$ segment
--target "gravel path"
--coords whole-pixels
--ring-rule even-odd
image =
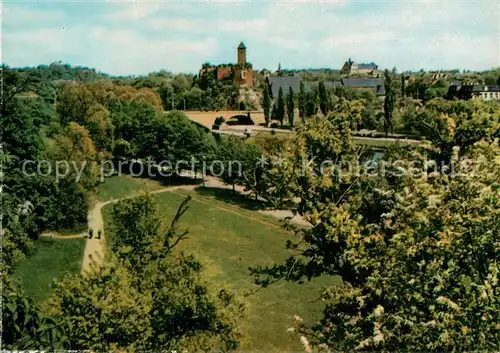
[[[298,214],[294,216],[292,212],[287,210],[260,210],[261,213],[273,216],[280,219],[291,218],[291,221],[299,225],[308,227],[312,225],[299,215]]]
[[[88,227],[93,229],[93,238],[87,238],[82,266],[82,275],[93,269],[91,267],[92,262],[99,266],[103,264],[106,249],[105,242],[104,222],[102,214],[102,208],[108,204],[117,202],[122,199],[127,199],[139,196],[133,195],[128,197],[118,199],[114,199],[103,202],[99,202],[89,211],[88,218]],[[293,217],[291,221],[303,226],[309,226],[311,225],[297,214],[294,218],[292,212],[284,210],[262,210],[261,213],[271,215],[282,220],[288,217]],[[205,187],[217,188],[232,189],[232,186],[226,184],[219,179],[214,177],[206,177],[205,182]],[[193,190],[200,185],[181,185],[177,186],[167,187],[150,192],[152,194],[160,193],[178,190]],[[246,194],[243,187],[237,185],[234,189],[241,194]],[[97,238],[98,229],[102,230],[101,239]],[[187,173],[185,176],[192,176]]]

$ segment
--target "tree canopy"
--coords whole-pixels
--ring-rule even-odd
[[[299,241],[286,243],[292,255],[282,263],[272,266],[251,268],[256,283],[265,287],[281,280],[303,283],[320,276],[339,276],[343,285],[326,288],[320,295],[326,302],[322,320],[312,325],[299,324],[299,330],[316,348],[328,350],[351,350],[355,349],[385,351],[404,350],[411,346],[418,350],[493,350],[498,348],[500,331],[496,313],[500,309],[498,276],[500,251],[496,240],[500,234],[499,179],[500,166],[498,138],[493,137],[497,130],[485,130],[480,136],[468,132],[466,141],[454,138],[447,165],[461,165],[462,169],[447,173],[430,166],[426,151],[433,146],[424,145],[415,149],[389,149],[383,158],[384,168],[369,172],[373,165],[355,164],[360,158],[350,139],[350,123],[344,118],[334,115],[311,119],[299,128],[293,143],[282,148],[281,162],[271,164],[262,174],[279,176],[266,178],[265,190],[274,190],[280,205],[300,215],[312,225],[306,229],[287,223],[287,228],[294,230]],[[477,126],[453,103],[446,107],[439,106],[449,115],[460,113],[470,126]],[[483,111],[480,118],[490,121]],[[325,168],[325,161],[334,161]],[[341,168],[354,165],[358,168]]]

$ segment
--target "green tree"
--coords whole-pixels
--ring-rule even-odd
[[[53,317],[60,322],[69,340],[66,349],[117,350],[136,351],[189,350],[234,349],[238,344],[238,335],[235,329],[235,319],[241,314],[241,307],[234,302],[233,296],[223,289],[216,295],[210,293],[201,278],[201,266],[193,257],[182,254],[176,255],[175,249],[188,232],[178,230],[178,221],[187,209],[188,197],[180,206],[169,227],[164,231],[160,225],[157,204],[146,195],[129,200],[124,200],[114,206],[113,223],[116,231],[125,233],[115,233],[114,252],[102,268],[93,267],[85,276],[75,275],[67,278],[56,286],[54,295],[49,303]]]
[[[343,283],[326,289],[320,293],[326,304],[323,318],[313,326],[299,325],[299,330],[317,349],[389,351],[408,349],[448,351],[455,350],[498,350],[500,330],[495,313],[500,310],[500,284],[498,280],[500,251],[495,244],[500,234],[500,188],[496,187],[500,166],[498,140],[488,137],[459,153],[456,146],[452,159],[457,166],[462,156],[470,163],[479,162],[458,174],[431,173],[426,169],[429,163],[425,149],[409,150],[393,149],[386,151],[384,173],[366,173],[365,167],[341,169],[342,165],[350,165],[358,159],[353,146],[348,121],[316,118],[302,128],[284,162],[271,166],[283,179],[267,185],[267,189],[280,189],[288,202],[286,206],[309,222],[312,227],[304,228],[287,225],[288,229],[294,229],[300,241],[286,243],[292,255],[281,264],[269,267],[251,269],[257,283],[265,287],[282,279],[302,283],[320,276],[340,277]],[[324,161],[337,161],[334,167],[324,169]],[[413,174],[416,166],[423,169],[419,175]],[[311,162],[304,165],[299,162],[304,159]]]
[[[71,180],[83,186],[84,190],[92,190],[97,185],[98,171],[96,150],[95,145],[86,128],[74,122],[70,122],[65,128],[61,134],[55,135],[49,150],[49,154],[54,161],[65,161],[72,167],[68,167],[66,178]],[[78,175],[78,170],[82,171]]]
[[[253,176],[254,170],[260,156],[259,150],[255,144],[247,142],[247,141],[235,136],[223,136],[218,146],[217,159],[223,163],[223,168],[222,179],[227,183],[233,185],[233,192],[235,192],[235,184],[245,184],[245,174],[247,178]]]
[[[269,85],[266,84],[265,87],[263,97],[263,105],[265,120],[266,122],[266,126],[269,127],[271,119],[271,101],[269,89]]]
[[[159,86],[158,91],[158,93],[161,99],[164,110],[171,110],[172,108],[172,101],[176,99],[174,89],[171,84],[170,82],[164,82]]]
[[[317,92],[311,90],[311,91],[307,92],[306,95],[306,103],[305,108],[306,116],[309,117],[315,116],[317,114],[318,106],[317,101],[318,99]]]
[[[306,205],[319,203],[313,190],[321,184],[321,178],[314,175],[321,170],[320,161],[316,164],[307,164],[312,160],[344,161],[348,163],[354,162],[353,145],[350,136],[350,122],[345,118],[332,116],[328,118],[322,116],[309,119],[296,128],[296,133],[293,137],[288,139],[272,137],[258,143],[265,162],[261,167],[256,179],[248,186],[271,205],[276,208],[296,210]],[[344,185],[339,178],[333,185],[322,185],[321,188],[326,188],[343,190]],[[305,197],[303,188],[311,192],[310,199]],[[324,166],[328,169],[333,166]],[[331,197],[335,197],[332,192]]]
[[[476,146],[469,156],[470,160],[482,160],[476,173],[464,173],[451,179],[442,173],[428,179],[425,174],[421,178],[405,177],[396,180],[386,180],[370,193],[372,201],[367,203],[360,215],[347,206],[333,212],[335,218],[330,239],[339,239],[338,246],[345,247],[340,256],[344,270],[350,268],[354,276],[341,275],[345,284],[340,288],[332,288],[324,293],[323,299],[331,302],[325,308],[325,318],[309,332],[312,342],[343,350],[359,349],[383,351],[403,350],[410,346],[416,350],[461,351],[498,349],[500,330],[495,314],[500,308],[498,274],[499,251],[494,244],[500,232],[499,223],[498,189],[485,195],[480,191],[492,184],[492,175],[498,174],[500,166],[494,156],[499,154],[498,145]],[[367,216],[367,207],[378,212],[379,221]],[[326,255],[326,248],[318,244],[317,249]],[[327,258],[320,255],[316,263],[324,262]],[[370,219],[366,223],[360,219]],[[328,259],[325,268],[330,265]]]
[[[102,150],[112,150],[113,142],[113,133],[114,127],[111,120],[110,113],[105,105],[109,98],[101,91],[105,91],[110,87],[97,85],[90,86],[82,83],[72,83],[70,84],[65,84],[58,92],[56,99],[56,110],[60,118],[61,126],[65,127],[71,122],[75,122],[80,125],[86,127],[90,133],[98,148]],[[100,97],[101,95],[107,98]]]
[[[91,92],[86,85],[79,83],[72,83],[70,84],[66,84],[58,91],[56,101],[56,110],[60,118],[61,125],[64,126],[73,121],[84,126],[91,108],[96,102]]]
[[[402,73],[401,76],[401,94],[403,98],[403,100],[406,96],[406,81],[405,74]]]
[[[330,104],[328,95],[323,81],[319,81],[319,93],[320,109],[324,116],[327,116],[330,108]]]
[[[2,204],[6,205],[3,220],[3,227],[9,230],[11,245],[24,252],[29,248],[27,240],[33,240],[37,238],[40,229],[59,229],[67,226],[68,230],[78,223],[82,212],[86,218],[87,204],[81,201],[82,192],[78,190],[74,181],[67,183],[57,183],[53,174],[43,176],[37,171],[36,164],[40,159],[47,160],[54,166],[53,157],[48,148],[54,144],[53,133],[52,125],[55,115],[51,106],[42,98],[36,95],[35,91],[40,88],[39,77],[34,78],[26,74],[22,74],[17,71],[5,70],[4,89],[6,99],[2,103],[2,167],[4,171],[2,199]],[[18,209],[19,205],[28,203],[32,205],[33,210],[31,215],[20,217]],[[74,213],[65,208],[68,204],[73,205],[71,209]],[[43,173],[47,172],[46,168],[42,168]]]
[[[307,95],[305,91],[305,87],[303,81],[300,82],[300,87],[298,99],[299,112],[299,116],[303,122],[306,118],[307,114]]]
[[[495,85],[496,83],[495,77],[491,76],[490,77],[489,75],[484,78],[484,83],[487,85]]]
[[[342,98],[331,108],[331,114],[327,117],[330,119],[332,118],[345,120],[349,124],[351,131],[356,131],[360,130],[364,123],[363,118],[364,106],[361,100],[349,100]]]
[[[210,161],[216,153],[216,148],[215,139],[201,127],[189,120],[184,113],[178,111],[174,111],[166,114],[158,114],[149,126],[149,130],[145,137],[145,142],[141,144],[144,148],[141,152],[141,157],[152,157],[154,161],[158,162],[166,160],[170,161],[173,167],[177,162],[184,162],[178,164],[179,170],[186,170],[191,169],[193,165],[196,172],[201,167],[203,160]]]
[[[285,114],[285,108],[286,104],[285,97],[281,86],[278,94],[278,98],[276,108],[276,119],[279,120],[281,125],[283,125]]]
[[[63,331],[52,317],[42,314],[40,308],[36,302],[30,298],[26,296],[20,285],[14,280],[10,274],[2,270],[2,342],[4,349],[15,350],[27,350],[35,348],[42,350],[64,349],[67,342],[67,337]]]
[[[430,87],[426,89],[424,93],[424,97],[426,100],[430,100],[435,98],[444,97],[448,91],[449,89],[449,84],[446,80],[442,79],[441,79],[430,85]]]
[[[295,110],[294,93],[292,87],[289,87],[289,91],[287,97],[287,109],[288,119],[290,126],[294,127],[294,118]]]
[[[407,110],[403,116],[403,124],[408,132],[421,135],[433,144],[427,150],[428,154],[437,161],[439,168],[447,166],[451,159],[454,147],[459,146],[461,155],[467,152],[468,148],[477,142],[484,139],[491,141],[500,134],[500,109],[495,102],[467,101],[449,101],[439,98],[428,102],[425,107],[417,112],[413,110]]]
[[[115,127],[114,131],[115,139],[128,141],[130,144],[131,153],[139,155],[144,151],[147,150],[146,142],[152,138],[150,135],[155,131],[151,126],[156,118],[157,114],[161,114],[149,103],[142,101],[120,101],[111,109],[111,119]]]
[[[396,99],[394,89],[392,83],[392,76],[390,72],[386,68],[384,75],[385,96],[384,107],[384,130],[387,137],[389,132],[393,133],[393,112],[395,107]]]

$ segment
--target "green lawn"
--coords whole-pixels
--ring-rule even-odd
[[[257,212],[222,203],[193,192],[195,198],[189,203],[189,208],[180,221],[180,229],[188,229],[190,237],[181,243],[181,250],[193,254],[204,266],[204,275],[208,283],[214,290],[223,287],[227,288],[238,294],[246,304],[245,316],[241,323],[244,336],[240,350],[283,351],[304,351],[296,334],[287,333],[287,329],[295,324],[294,315],[300,316],[307,322],[319,318],[323,306],[321,302],[312,303],[318,296],[320,287],[339,283],[335,280],[324,278],[317,279],[304,285],[281,282],[243,299],[244,292],[256,288],[248,274],[248,266],[253,265],[264,265],[282,261],[286,256],[285,243],[292,235],[275,226],[277,220],[270,221],[269,217],[264,216]],[[168,192],[157,195],[167,221],[174,215],[184,196]],[[106,233],[112,242],[113,234],[110,234],[110,213],[113,205],[109,205],[104,208]],[[238,210],[241,215],[233,213]]]
[[[106,178],[104,182],[99,184],[98,189],[98,195],[99,199],[104,201],[133,195],[134,194],[145,191],[151,191],[159,189],[163,187],[160,182],[142,178],[135,178],[129,175],[123,175],[121,176],[113,176]]]
[[[18,265],[14,274],[16,278],[20,280],[23,287],[27,294],[34,299],[41,302],[51,296],[52,290],[51,285],[54,280],[61,280],[66,273],[80,273],[85,243],[85,239],[54,239],[46,237],[41,237],[35,244],[33,254],[23,261]]]

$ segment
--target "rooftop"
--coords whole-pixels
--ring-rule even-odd
[[[472,92],[500,92],[500,86],[496,85],[481,85],[477,84],[472,86]]]
[[[385,95],[385,91],[384,80],[380,78],[342,78],[342,84],[347,87],[358,88],[375,88],[377,92],[377,95]]]
[[[337,87],[341,87],[342,85],[341,81],[323,81],[324,85],[326,89],[333,89]],[[314,82],[310,82],[311,87],[316,88],[319,86],[319,81],[312,81]]]
[[[362,63],[358,64],[358,68],[365,69],[376,69],[379,67],[373,62],[369,63]]]
[[[271,89],[271,93],[273,97],[278,97],[279,89],[282,88],[284,94],[287,94],[290,86],[294,92],[298,92],[300,88],[300,84],[301,80],[299,76],[271,76],[267,78]]]

